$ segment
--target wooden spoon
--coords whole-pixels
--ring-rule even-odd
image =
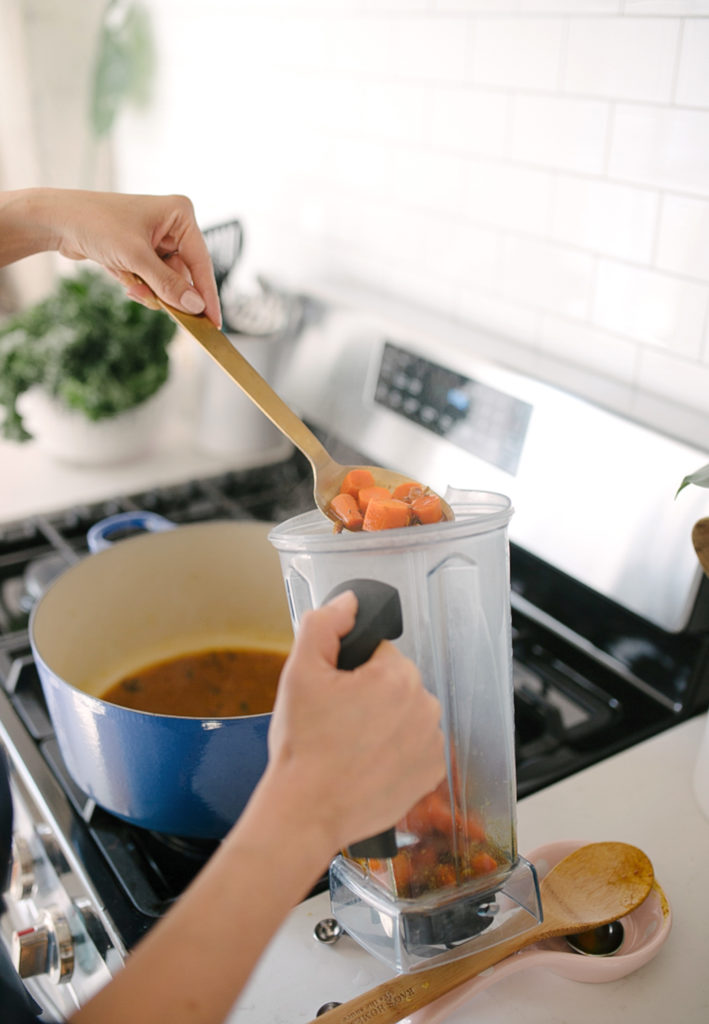
[[[694,548],[701,566],[707,576],[709,576],[709,518],[702,518],[696,522],[692,530],[692,540]]]
[[[589,930],[627,915],[644,901],[652,889],[654,876],[651,862],[641,850],[631,845],[617,842],[601,842],[582,846],[559,862],[542,880],[540,888],[544,918],[542,922],[523,933],[501,941],[496,945],[455,961],[412,973],[400,975],[330,1010],[316,1020],[329,1024],[394,1024],[524,947],[548,938]],[[514,925],[513,917],[508,923],[510,931]]]
[[[178,324],[185,328],[270,420],[308,459],[313,470],[315,503],[324,515],[342,527],[343,523],[332,510],[330,503],[337,494],[347,472],[355,468],[369,469],[377,485],[385,487],[392,491],[400,484],[411,481],[411,477],[377,466],[357,466],[341,465],[332,458],[317,438],[238,351],[225,335],[203,315],[197,316],[177,310],[156,297],[159,304]],[[454,515],[449,505],[441,498],[441,509],[446,520],[454,520]]]

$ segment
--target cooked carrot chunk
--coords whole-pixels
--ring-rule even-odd
[[[390,491],[385,487],[375,485],[361,488],[358,495],[358,504],[362,513],[366,513],[369,502],[374,499],[391,499]]]
[[[411,520],[411,512],[407,503],[391,498],[374,498],[368,505],[363,524],[363,530],[372,531],[409,526]]]
[[[498,867],[497,861],[488,853],[481,851],[472,857],[470,862],[473,872],[477,875],[490,873]]]
[[[396,499],[410,502],[417,497],[423,495],[424,489],[420,483],[413,481],[409,481],[398,485],[393,491],[391,496]]]
[[[330,504],[332,510],[347,530],[361,530],[363,525],[363,515],[354,496],[348,493],[340,493],[333,498]]]
[[[425,524],[440,522],[442,518],[442,511],[440,498],[434,494],[429,494],[416,497],[411,503],[411,509],[415,517],[420,523]]]
[[[375,480],[370,470],[358,468],[349,471],[344,478],[340,489],[340,493],[347,493],[352,495],[356,498],[362,488],[374,486]]]

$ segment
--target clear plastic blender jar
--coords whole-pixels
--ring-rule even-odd
[[[394,849],[386,856],[367,856],[353,848],[336,857],[329,870],[332,912],[344,929],[366,948],[401,972],[459,957],[530,928],[541,919],[536,873],[517,851],[511,631],[507,526],[513,512],[508,497],[486,492],[449,490],[447,497],[456,521],[370,533],[333,532],[332,524],[317,511],[293,518],[273,529],[269,538],[279,553],[292,619],[296,629],[304,612],[325,602],[333,590],[352,580],[379,580],[398,591],[403,629],[395,644],[417,664],[426,687],[440,700],[447,755],[447,778],[434,792],[424,797],[396,826]]]

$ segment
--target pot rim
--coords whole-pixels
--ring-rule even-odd
[[[93,713],[124,713],[131,716],[198,724],[201,729],[209,730],[222,727],[225,723],[269,718],[273,712],[233,716],[193,716],[159,713],[124,707],[88,692],[80,686],[69,681],[55,669],[50,666],[40,651],[36,637],[35,620],[41,612],[46,599],[69,575],[79,571],[86,560],[117,558],[116,551],[126,544],[134,545],[149,542],[166,544],[179,542],[167,539],[183,531],[205,531],[216,526],[226,526],[240,529],[258,527],[258,532],[266,532],[274,523],[260,520],[240,520],[218,519],[177,525],[173,529],[158,533],[146,532],[117,541],[101,551],[89,552],[70,565],[53,580],[32,607],[28,622],[28,633],[32,652],[37,665],[41,665],[40,680],[43,690],[45,685],[45,675],[59,687],[69,689],[93,709]],[[195,653],[195,648],[180,653],[185,655]],[[269,649],[276,650],[277,646],[274,642]],[[289,653],[284,647],[281,653]]]

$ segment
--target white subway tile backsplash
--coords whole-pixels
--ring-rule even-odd
[[[549,171],[497,161],[472,160],[467,163],[464,199],[462,209],[466,216],[475,222],[513,231],[534,234],[544,237],[549,228],[553,187],[553,175]]]
[[[601,259],[599,265],[592,319],[595,324],[617,334],[632,338],[648,346],[659,346],[679,355],[698,360],[701,355],[703,333],[709,306],[709,287],[655,271]]]
[[[385,157],[388,163],[387,179],[390,184],[390,194],[399,201],[409,204],[416,208],[455,213],[462,208],[465,182],[465,161],[458,156],[427,149],[415,150],[404,149],[391,152]]]
[[[387,81],[362,85],[356,81],[351,84],[361,97],[362,118],[361,129],[367,134],[372,134],[391,142],[403,141],[413,143],[424,143],[430,134],[430,126],[434,113],[434,97],[429,89],[422,85]]]
[[[515,15],[582,14],[605,13],[619,13],[622,8],[623,0],[431,0],[433,6],[441,12],[454,11],[463,11],[476,14]]]
[[[562,47],[564,35],[564,23],[559,19],[537,19],[501,17],[493,19],[482,19],[476,24],[472,64],[472,79],[477,84],[506,88],[554,91],[558,86]]]
[[[433,87],[425,91],[431,105],[430,130],[430,141],[434,146],[487,156],[502,156],[504,149],[510,99],[501,92],[477,91],[464,87]]]
[[[501,281],[503,292],[518,301],[523,301],[539,309],[581,319],[588,317],[592,291],[595,260],[591,255],[550,243],[509,235],[505,240]]]
[[[412,16],[397,20],[393,25],[394,51],[388,73],[414,81],[439,82],[463,82],[470,60],[471,41],[470,23],[464,20]],[[372,23],[376,28],[376,19],[372,19]]]
[[[509,155],[512,159],[549,167],[586,173],[601,173],[604,165],[609,114],[608,104],[601,101],[525,95],[520,93],[513,100]]]
[[[237,214],[245,221],[248,259],[257,267],[304,275],[302,282],[360,283],[439,310],[490,332],[490,344],[501,360],[650,421],[662,406],[657,396],[673,399],[687,414],[671,429],[690,438],[709,436],[703,413],[709,380],[709,0],[206,0],[197,8],[186,0],[143,0],[153,17],[159,52],[153,108],[123,115],[116,133],[118,188],[188,191],[206,223]],[[192,122],[214,147],[209,160],[185,147],[185,124]]]
[[[680,30],[679,21],[662,19],[586,18],[569,19],[566,59],[562,81],[562,91],[584,95],[655,102],[669,102],[671,98],[678,37]]]
[[[645,16],[649,14],[669,15],[676,17],[684,15],[696,15],[709,14],[709,0],[624,0],[623,14],[628,15],[638,15]]]
[[[456,284],[467,284],[474,288],[494,288],[500,274],[502,250],[502,238],[497,232],[479,227],[472,227],[455,219],[439,220],[429,222],[428,230],[421,240],[424,247],[426,269],[434,276],[447,279]]]
[[[610,176],[627,181],[709,196],[709,111],[698,111],[679,108],[618,104],[614,114],[609,170]]]
[[[682,28],[682,40],[675,101],[683,106],[709,108],[709,21],[697,19],[685,19]]]
[[[324,19],[325,38],[321,42],[319,53],[310,61],[301,62],[297,50],[292,50],[292,58],[302,67],[319,67],[324,62],[341,73],[389,78],[399,58],[400,44],[397,20],[385,17],[360,16],[353,13]],[[311,18],[300,17],[301,31],[307,32]]]
[[[683,274],[709,282],[709,201],[680,196],[666,195],[663,200],[661,210],[657,258],[657,266],[672,272]]]
[[[556,239],[582,248],[636,262],[646,263],[651,260],[659,200],[657,191],[620,185],[603,180],[559,175],[556,183],[551,234]]]

